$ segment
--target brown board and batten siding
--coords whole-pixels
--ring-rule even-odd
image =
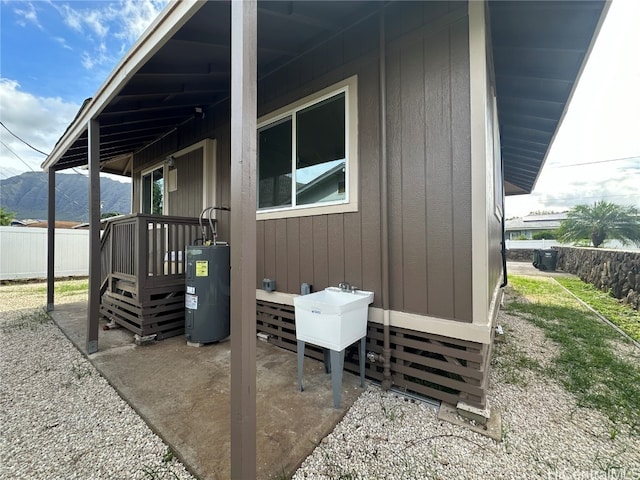
[[[471,321],[471,209],[468,86],[469,81],[467,19],[463,17],[452,24],[406,40],[400,39],[387,49],[388,118],[387,125],[389,151],[390,271],[391,309],[469,322]]]
[[[169,215],[175,216],[194,217],[198,217],[203,210],[202,206],[203,158],[203,149],[199,148],[175,159],[175,168],[177,172],[177,187],[176,191],[168,193],[168,203]]]
[[[354,75],[358,75],[359,212],[322,215],[258,221],[257,288],[262,288],[262,278],[275,278],[278,292],[299,293],[301,283],[309,283],[317,290],[346,281],[359,288],[377,292],[375,305],[381,305],[380,186],[378,72],[377,48],[378,36],[378,17],[374,16],[359,24],[350,31],[333,39],[310,55],[302,58],[261,82],[259,86],[259,114],[263,115]]]
[[[420,4],[389,6],[387,27],[395,36],[387,46],[387,117],[389,172],[390,250],[390,308],[394,310],[468,322],[472,321],[471,268],[471,224],[468,27],[466,9],[450,11],[445,4]],[[301,85],[260,111],[266,113],[354,74],[358,75],[359,211],[354,213],[258,221],[258,289],[263,278],[276,279],[278,291],[298,294],[301,282],[311,283],[316,290],[344,281],[376,293],[374,306],[381,307],[381,282],[379,112],[379,95],[377,48],[378,28],[376,18],[359,25],[356,39],[346,34],[342,42],[331,45],[331,52],[313,54],[310,68],[300,68],[294,62],[286,71],[289,76],[280,75],[263,85],[262,98],[272,98],[283,84],[293,89],[305,78],[312,87]],[[357,60],[328,73],[323,63],[348,56],[343,50],[353,42],[370,45],[373,50],[361,51]],[[443,23],[442,15],[457,19],[452,24]],[[309,71],[320,74],[320,80],[308,79]],[[412,31],[401,35],[400,29],[406,29],[409,17]]]
[[[472,321],[470,132],[469,125],[469,66],[467,3],[399,2],[385,7],[385,25],[387,32],[387,112],[390,249],[390,306],[392,310],[468,322]],[[276,279],[277,291],[296,294],[304,281],[318,290],[345,281],[360,288],[376,292],[374,307],[382,307],[379,88],[378,56],[379,18],[373,15],[301,58],[259,81],[258,113],[262,116],[354,75],[358,77],[358,117],[359,207],[358,212],[257,221],[257,269],[256,288],[262,288],[262,278]],[[195,119],[137,155],[134,162],[137,171],[159,159],[206,138],[217,139],[217,202],[222,205],[229,202],[229,104],[224,102],[202,120]],[[223,218],[220,227],[221,239],[227,239],[228,226]]]

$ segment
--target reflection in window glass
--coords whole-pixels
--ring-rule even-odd
[[[298,112],[296,119],[297,156],[296,161],[296,205],[304,205],[327,202],[344,201],[345,194],[345,93],[340,94],[318,103]]]
[[[290,117],[278,123],[258,130],[258,168],[259,172],[258,199],[258,208],[291,206],[292,180],[292,121]]]

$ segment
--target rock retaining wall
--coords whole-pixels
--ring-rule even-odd
[[[558,259],[557,268],[576,275],[584,281],[593,284],[600,290],[609,291],[617,298],[630,305],[636,310],[640,310],[640,252],[631,252],[619,250],[611,250],[591,248],[561,247],[555,247],[558,251]]]
[[[532,263],[533,259],[533,255],[534,249],[507,249],[506,252],[507,260],[510,261],[523,262],[527,262]]]

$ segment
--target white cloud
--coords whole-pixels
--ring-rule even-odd
[[[50,152],[78,111],[79,105],[65,101],[56,97],[38,97],[26,92],[22,91],[17,81],[0,77],[0,108],[3,124],[15,134],[36,148],[46,153]],[[0,173],[17,170],[24,171],[28,169],[27,165],[32,169],[38,171],[46,156],[36,152],[8,133],[4,128],[0,127],[0,140],[6,145],[0,145]],[[12,152],[19,156],[25,163],[19,160]]]
[[[97,10],[87,11],[87,15],[82,18],[88,27],[98,38],[102,39],[109,33],[109,27],[105,24],[110,20],[110,16],[106,14],[102,11]]]
[[[14,8],[14,13],[19,17],[18,24],[24,27],[29,23],[32,23],[42,30],[42,27],[38,19],[37,13],[35,8],[31,2],[27,2],[26,4],[22,4],[25,8]]]
[[[69,50],[73,50],[73,49],[67,42],[65,38],[61,37],[53,37],[53,40],[60,44],[63,48]]]
[[[72,8],[68,5],[64,3],[61,7],[57,7],[55,3],[52,3],[52,6],[56,7],[58,11],[61,15],[65,24],[74,30],[81,33],[83,32],[82,21],[82,16],[80,12]]]
[[[119,17],[121,28],[119,32],[115,34],[116,38],[124,39],[131,43],[138,39],[140,36],[157,16],[167,3],[166,0],[123,0],[119,3],[117,16]]]
[[[50,3],[61,15],[65,24],[76,32],[83,34],[86,38],[85,48],[81,55],[80,61],[85,69],[92,70],[97,67],[104,67],[108,70],[113,66],[129,47],[144,31],[166,4],[168,0],[121,0],[117,2],[97,2],[89,8],[77,9],[71,4]]]

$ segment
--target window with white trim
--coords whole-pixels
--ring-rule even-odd
[[[352,77],[338,85],[324,90],[280,110],[259,123],[257,135],[258,161],[257,209],[259,219],[261,214],[271,212],[281,212],[283,217],[301,214],[324,213],[328,211],[352,211],[357,208],[355,181],[357,174],[356,141],[357,137],[356,104],[356,78]],[[326,206],[322,212],[308,210]]]
[[[141,212],[146,214],[163,215],[165,200],[164,187],[164,167],[162,166],[142,174],[142,179]]]

